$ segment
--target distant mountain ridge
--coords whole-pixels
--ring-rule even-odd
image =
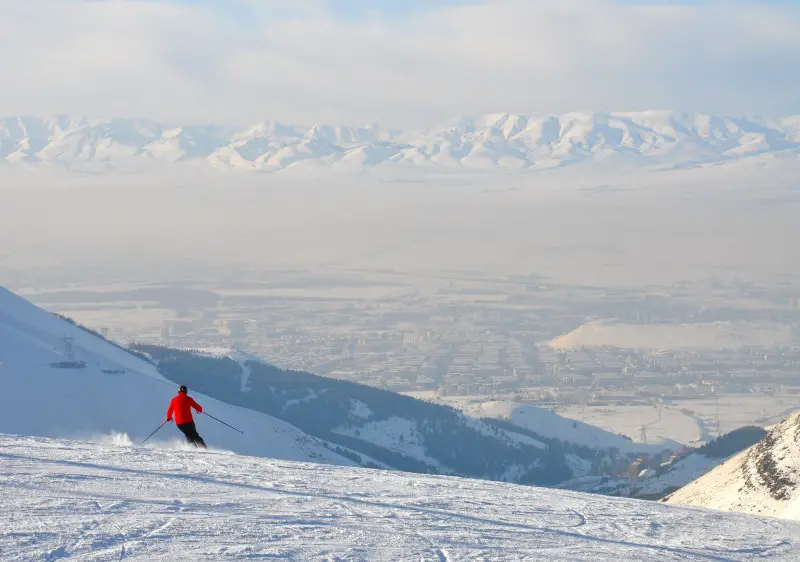
[[[443,126],[415,131],[402,131],[373,124],[361,127],[320,125],[307,127],[267,121],[244,127],[205,125],[168,125],[149,120],[120,118],[105,120],[69,116],[0,118],[0,167],[47,167],[79,172],[144,171],[154,166],[175,165],[258,172],[274,172],[291,169],[329,169],[351,171],[396,167],[434,171],[538,170],[609,160],[628,166],[684,167],[733,161],[759,154],[800,159],[800,115],[774,119],[733,117],[662,110],[637,112],[595,112],[555,114],[502,113],[460,118]]]

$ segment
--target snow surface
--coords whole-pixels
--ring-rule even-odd
[[[438,469],[446,472],[447,468],[442,466],[438,461],[428,456],[419,434],[417,420],[393,416],[385,420],[367,422],[361,426],[345,428],[341,427],[334,429],[333,433],[353,437],[379,445],[387,449],[421,461]]]
[[[209,126],[168,127],[155,122],[130,119],[95,120],[82,117],[9,117],[0,119],[0,163],[18,166],[46,166],[93,172],[150,168],[156,165],[198,165],[205,169],[263,171],[317,168],[356,171],[394,166],[427,170],[541,170],[588,161],[628,166],[640,164],[668,167],[684,167],[735,160],[762,154],[795,158],[800,150],[800,116],[774,120],[730,117],[668,111],[571,113],[556,115],[503,113],[461,118],[446,125],[422,131],[390,131],[377,126],[359,128],[323,125],[309,127],[264,123],[241,128]]]
[[[363,402],[359,400],[355,399],[351,399],[351,415],[356,419],[360,419],[365,420],[370,418],[373,414],[372,410]]]
[[[129,434],[136,441],[143,439],[164,420],[169,402],[176,392],[175,384],[163,378],[153,365],[33,305],[0,287],[0,433],[53,437],[84,438],[116,432]],[[353,465],[351,461],[331,452],[322,441],[311,437],[289,424],[258,412],[233,406],[198,394],[193,394],[189,391],[207,412],[244,431],[242,435],[203,415],[195,416],[199,432],[210,445],[222,447],[239,453],[287,459]],[[86,369],[55,368],[51,364],[65,360],[65,335],[73,338],[74,359],[86,362]],[[153,436],[153,441],[176,440],[182,434],[170,423]]]
[[[692,453],[677,462],[664,473],[651,478],[646,478],[636,483],[634,487],[638,496],[657,496],[685,485],[695,480],[727,460],[709,457],[699,453]]]
[[[51,560],[218,560],[277,558],[293,560],[590,560],[675,560],[726,561],[761,559],[795,560],[800,541],[800,523],[664,505],[656,503],[449,477],[428,476],[272,460],[224,454],[194,452],[0,435],[0,522],[0,556],[4,561]]]

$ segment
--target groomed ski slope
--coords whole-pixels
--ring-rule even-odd
[[[763,559],[796,560],[800,539],[800,523],[672,506],[662,504],[481,481],[272,460],[232,455],[0,435],[0,559],[5,561],[52,560],[220,560],[277,558],[291,560],[432,560],[690,560],[717,561]]]

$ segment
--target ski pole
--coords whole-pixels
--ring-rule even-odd
[[[209,417],[238,432],[242,434],[244,434],[244,432],[211,415],[206,412],[202,412]]]
[[[142,445],[147,441],[158,431],[171,420],[167,420],[160,425],[144,440],[140,443],[140,447]]]

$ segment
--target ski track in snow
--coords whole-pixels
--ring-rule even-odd
[[[305,560],[538,560],[693,560],[712,561],[761,559],[794,560],[800,541],[800,523],[664,505],[655,503],[457,478],[349,468],[230,455],[0,435],[0,559],[5,561],[40,560],[216,560],[274,558]]]

